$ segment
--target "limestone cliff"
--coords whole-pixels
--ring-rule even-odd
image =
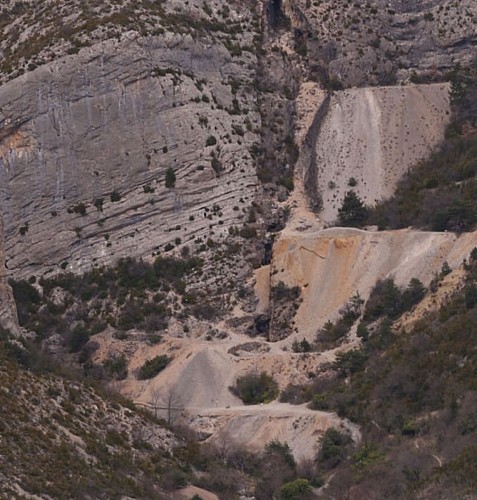
[[[123,256],[149,256],[167,244],[177,245],[199,237],[223,238],[231,225],[238,224],[255,196],[256,177],[254,161],[249,150],[257,138],[256,130],[260,128],[260,117],[256,110],[256,96],[253,86],[255,55],[246,51],[233,57],[224,45],[188,35],[167,35],[145,38],[131,32],[120,42],[109,40],[48,64],[7,83],[0,88],[0,205],[5,225],[5,251],[8,270],[18,276],[58,272],[61,268],[78,272],[94,265],[110,263]],[[173,177],[166,187],[166,172]]]

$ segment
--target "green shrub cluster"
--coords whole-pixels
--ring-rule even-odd
[[[184,294],[186,290],[186,277],[191,273],[200,271],[203,263],[201,259],[192,257],[182,259],[159,256],[153,264],[128,258],[120,260],[114,268],[97,268],[81,276],[65,273],[52,278],[39,280],[41,294],[34,280],[10,281],[17,306],[20,325],[37,333],[40,340],[48,337],[55,333],[62,333],[65,345],[71,353],[82,352],[91,337],[105,329],[109,325],[124,330],[136,328],[151,333],[163,330],[167,325],[172,313],[167,295],[172,288],[177,293]],[[199,307],[198,315],[206,312],[207,301],[199,306],[191,301],[191,311],[194,312],[194,307]],[[88,357],[86,351],[79,356],[84,362]],[[213,316],[213,312],[208,312],[209,316]]]
[[[160,355],[146,361],[141,367],[138,372],[138,379],[143,380],[153,378],[167,367],[171,360],[172,359],[165,355]]]
[[[279,395],[278,385],[272,376],[268,375],[265,371],[259,374],[251,373],[238,378],[235,384],[231,389],[234,394],[236,395],[247,405],[266,403],[273,401]]]
[[[316,376],[310,384],[303,386],[290,386],[281,395],[281,400],[296,402],[311,401],[310,407],[319,410],[331,410],[360,424],[364,443],[350,456],[348,445],[341,445],[339,439],[327,435],[318,459],[326,469],[326,460],[335,467],[337,477],[342,473],[351,477],[348,484],[378,491],[392,491],[391,497],[413,497],[433,484],[431,491],[444,485],[456,497],[464,497],[472,484],[477,484],[477,455],[474,443],[477,438],[477,423],[475,418],[477,349],[477,248],[464,263],[466,276],[463,285],[450,294],[442,305],[408,328],[406,332],[396,332],[395,320],[422,298],[424,287],[414,279],[407,288],[399,289],[392,280],[381,280],[374,289],[364,311],[361,331],[364,347],[337,354],[332,372]],[[433,456],[424,455],[413,443],[416,438],[421,443],[433,443]],[[456,464],[463,464],[464,456],[466,461],[466,479],[456,472]],[[375,483],[375,476],[386,477],[386,486]],[[444,465],[437,470],[435,456],[439,456]],[[396,463],[402,464],[396,470]]]
[[[439,231],[451,231],[460,232],[473,230],[477,222],[477,134],[475,130],[477,123],[477,63],[473,67],[466,71],[457,68],[450,73],[449,77],[452,83],[451,99],[454,107],[454,120],[447,130],[447,136],[440,149],[407,173],[398,184],[395,194],[389,199],[378,204],[371,212],[368,219],[369,223],[376,224],[382,229],[396,229],[411,226]]]

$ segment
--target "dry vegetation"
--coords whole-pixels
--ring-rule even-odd
[[[180,33],[213,38],[224,43],[232,55],[239,55],[244,51],[254,51],[254,32],[257,26],[250,24],[228,6],[224,6],[219,2],[177,2],[166,4],[153,0],[112,0],[106,2],[91,0],[85,2],[50,0],[43,2],[34,2],[18,0],[11,0],[8,5],[0,6],[0,49],[4,53],[3,62],[0,66],[0,81],[5,81],[65,55],[78,53],[80,49],[108,39],[120,39],[128,32],[133,31],[142,36],[159,36],[168,33]]]

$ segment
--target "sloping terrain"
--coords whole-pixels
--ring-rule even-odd
[[[158,415],[174,421],[185,421],[208,442],[221,446],[223,442],[232,449],[242,449],[258,452],[269,442],[278,440],[289,445],[297,461],[313,459],[318,451],[320,438],[329,427],[339,427],[349,430],[355,441],[360,442],[359,428],[331,413],[317,413],[305,407],[275,402],[263,405],[244,405],[229,389],[239,376],[263,371],[273,374],[282,390],[292,381],[303,383],[307,381],[307,374],[316,370],[331,358],[317,353],[302,355],[290,353],[277,344],[270,346],[263,342],[257,342],[250,350],[246,336],[230,332],[222,340],[215,340],[213,345],[203,337],[193,338],[199,332],[192,327],[189,339],[168,339],[152,348],[133,340],[120,342],[112,339],[105,333],[95,338],[102,344],[96,359],[99,364],[109,352],[130,352],[129,376],[118,384],[122,392],[138,404],[154,408]],[[149,359],[161,354],[171,356],[173,362],[151,381],[137,381],[136,376],[137,370]]]
[[[365,203],[372,204],[392,194],[398,181],[406,171],[428,155],[444,137],[444,130],[450,119],[449,85],[444,84],[413,86],[352,89],[336,92],[331,98],[328,111],[317,136],[315,157],[318,185],[322,195],[323,207],[320,217],[326,224],[335,221],[345,193],[352,188]]]
[[[329,319],[335,319],[339,311],[354,294],[358,292],[365,301],[378,280],[393,277],[398,285],[406,286],[412,278],[417,278],[427,286],[435,274],[439,272],[445,260],[451,268],[457,268],[477,244],[477,233],[465,234],[459,237],[452,233],[435,233],[406,230],[383,232],[364,231],[355,229],[335,228],[315,232],[283,234],[274,247],[274,255],[272,269],[272,286],[282,280],[288,286],[300,286],[302,302],[296,314],[296,330],[299,338],[305,337],[312,341],[318,329]]]
[[[0,341],[0,398],[2,410],[0,414],[0,497],[5,498],[109,498],[124,494],[146,498],[169,498],[153,469],[176,470],[180,465],[177,459],[172,459],[170,453],[184,444],[169,430],[146,414],[141,414],[122,398],[110,399],[76,381],[50,374],[39,374],[21,367],[6,355],[6,344]]]
[[[0,391],[8,410],[0,421],[0,494],[70,496],[82,488],[92,497],[116,495],[116,488],[129,497],[160,498],[165,487],[180,489],[191,479],[202,487],[205,475],[223,499],[245,497],[278,498],[283,482],[304,476],[324,498],[400,498],[392,492],[414,493],[435,466],[457,458],[453,450],[440,450],[438,440],[450,422],[461,452],[475,435],[471,355],[477,289],[462,265],[477,245],[477,233],[385,231],[332,228],[345,192],[352,189],[368,204],[390,195],[400,177],[439,145],[451,116],[448,75],[456,63],[468,64],[474,52],[476,7],[472,0],[420,2],[372,0],[364,4],[341,1],[289,1],[258,4],[198,0],[165,2],[11,1],[0,7],[0,82],[0,314],[0,326],[18,331],[7,274],[17,299],[20,322],[38,334],[38,345],[93,379],[99,379],[171,424],[188,424],[204,446],[194,441],[177,450],[174,436],[157,423],[116,403],[105,403],[94,391],[53,378],[39,378],[2,361]],[[315,345],[316,332],[328,321],[333,322],[356,292],[366,302],[377,281],[389,278],[404,287],[413,278],[439,287],[396,323],[386,316],[358,333],[358,321],[338,342]],[[246,405],[230,389],[241,376],[265,373],[273,376],[278,391],[263,404]],[[268,480],[261,467],[276,467],[268,454],[270,442],[299,462],[291,477],[276,466],[277,485],[271,494],[255,486]],[[142,370],[157,356],[164,364],[148,378]],[[24,353],[15,340],[5,348],[22,362]],[[214,497],[204,490],[189,488],[181,495]],[[56,480],[57,471],[74,472],[72,481]],[[25,435],[35,445],[18,447]],[[236,475],[228,475],[234,452]],[[360,484],[370,469],[373,482]],[[206,455],[217,461],[212,473]],[[36,470],[38,463],[48,468],[44,475]],[[289,498],[309,499],[302,491]],[[324,210],[315,214],[321,197]]]
[[[299,0],[282,2],[295,30],[296,51],[307,55],[311,73],[325,85],[336,88],[372,85],[391,85],[401,82],[425,82],[440,81],[457,64],[464,66],[470,63],[475,54],[477,6],[473,0],[433,0],[422,2],[410,2],[406,0],[371,0],[364,3],[341,0],[330,0],[316,1]]]

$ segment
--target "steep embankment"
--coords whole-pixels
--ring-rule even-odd
[[[317,171],[316,185],[322,194],[323,209],[319,217],[326,223],[334,222],[346,191],[352,188],[369,205],[392,194],[399,178],[420,160],[428,156],[431,150],[443,139],[445,127],[450,117],[449,84],[436,84],[401,87],[351,89],[334,93],[329,104],[329,110],[321,124],[316,141],[315,155],[309,168]],[[308,172],[305,168],[304,175],[306,180]]]
[[[315,232],[284,234],[275,245],[272,272],[272,283],[282,281],[291,286],[299,285],[301,292],[302,302],[296,314],[297,337],[313,340],[317,331],[327,320],[336,318],[339,310],[357,291],[365,300],[378,279],[393,277],[399,286],[406,286],[412,278],[417,278],[427,286],[433,277],[441,268],[446,260],[451,268],[457,268],[477,244],[477,233],[471,233],[458,236],[452,233],[437,233],[408,230],[379,232],[342,228],[334,228]]]
[[[125,256],[149,256],[169,243],[175,245],[214,233],[216,238],[226,237],[230,226],[237,225],[255,196],[256,178],[254,161],[249,150],[258,137],[260,122],[253,83],[256,58],[252,51],[255,32],[252,12],[244,8],[228,13],[229,25],[216,23],[214,32],[206,33],[198,20],[192,28],[181,17],[161,35],[145,37],[134,31],[123,33],[121,37],[101,41],[42,66],[2,85],[0,89],[0,205],[5,227],[5,254],[9,271],[17,278],[58,272],[63,269],[79,272],[97,265],[112,263]]]

